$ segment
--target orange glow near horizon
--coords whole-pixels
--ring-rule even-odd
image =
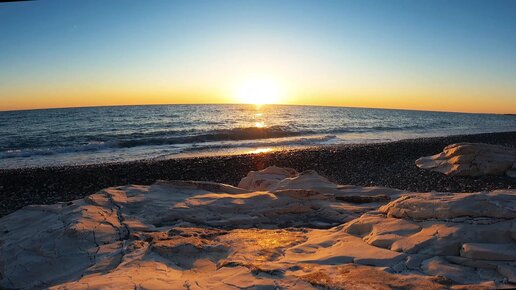
[[[307,105],[357,107],[441,111],[482,113],[515,113],[516,99],[508,92],[492,90],[469,92],[467,96],[461,96],[460,92],[452,90],[407,90],[395,89],[381,91],[377,90],[358,88],[352,90],[338,89],[331,90],[300,87],[296,90],[289,89],[289,94],[286,93],[287,83],[265,82],[266,87],[259,87],[260,81],[253,81],[247,82],[242,82],[235,86],[228,82],[227,88],[219,87],[209,90],[197,90],[190,87],[182,89],[160,88],[142,85],[138,86],[134,85],[134,89],[109,89],[105,86],[99,86],[93,89],[84,87],[54,89],[50,88],[36,92],[29,89],[0,93],[0,110],[14,110],[56,108],[99,106],[136,105],[185,104],[233,104],[240,103],[261,105],[268,104]],[[489,95],[497,95],[497,101],[493,102]],[[22,95],[25,97],[7,97]]]

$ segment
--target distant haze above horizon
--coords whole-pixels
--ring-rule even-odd
[[[0,3],[0,110],[119,105],[228,103],[316,105],[491,113],[516,113],[516,1],[209,1],[111,1],[43,0],[39,1]]]

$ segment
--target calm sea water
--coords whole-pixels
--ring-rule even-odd
[[[293,106],[282,106],[270,105],[258,107],[251,105],[162,105],[149,106],[103,107],[0,112],[0,168],[37,167],[124,161],[146,159],[162,159],[178,157],[226,154],[255,153],[287,148],[332,144],[379,142],[418,137],[516,130],[516,116],[451,113],[331,107]]]

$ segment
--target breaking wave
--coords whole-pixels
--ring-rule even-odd
[[[285,128],[278,126],[276,126],[262,128],[254,127],[240,128],[217,130],[201,134],[181,136],[171,136],[151,137],[143,136],[140,138],[116,142],[121,147],[131,147],[147,145],[158,145],[200,143],[219,141],[229,141],[250,140],[276,138],[299,136],[304,134],[306,132],[301,132],[291,131]]]

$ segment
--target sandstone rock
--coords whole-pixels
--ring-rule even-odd
[[[252,171],[247,174],[247,176],[242,179],[238,185],[239,188],[258,191],[261,190],[268,190],[273,187],[277,185],[282,179],[293,177],[298,175],[297,171],[293,169],[289,168],[282,168],[274,166],[270,166],[260,171]]]
[[[346,194],[345,190],[339,191],[336,185],[312,171],[298,174],[288,169],[271,168],[264,171],[268,174],[284,173],[285,177],[274,185],[275,191],[256,191],[208,182],[161,181],[149,186],[126,186],[106,189],[81,200],[48,206],[30,206],[0,219],[0,230],[3,234],[0,238],[0,287],[13,288],[45,287],[49,285],[66,285],[75,288],[100,286],[107,281],[119,281],[120,287],[132,285],[131,279],[156,287],[165,282],[184,284],[185,280],[181,280],[185,269],[216,269],[217,265],[243,265],[246,270],[239,269],[251,282],[253,275],[247,267],[254,269],[259,261],[280,257],[291,241],[297,244],[307,239],[303,231],[285,230],[274,232],[276,228],[295,227],[328,227],[344,223],[377,206],[378,202],[363,206],[336,200],[333,194],[320,192],[326,190],[337,190],[339,194]],[[171,266],[178,268],[169,275],[158,275],[154,272],[161,268],[170,270]],[[91,277],[103,272],[104,282],[94,282]],[[144,277],[135,278],[134,275],[148,275],[157,277],[150,280]],[[360,195],[361,187],[353,187],[354,195]],[[221,228],[220,232],[208,232],[207,228]],[[249,258],[253,261],[252,266],[242,262]],[[259,228],[272,230],[251,229],[243,233],[244,228]],[[244,246],[244,240],[254,241]],[[188,232],[184,226],[193,228]],[[367,196],[368,190],[364,189],[363,193]]]
[[[447,175],[468,176],[493,175],[502,175],[506,174],[510,176],[514,176],[514,163],[516,163],[516,149],[508,147],[478,143],[459,143],[449,145],[444,148],[443,152],[432,156],[422,157],[416,160],[416,164],[419,168],[426,169],[443,173]]]
[[[272,191],[290,189],[310,189],[315,191],[319,191],[323,192],[338,188],[338,185],[329,181],[328,179],[320,175],[316,172],[312,170],[308,170],[282,180],[275,185],[268,189]]]
[[[498,272],[505,277],[508,281],[512,283],[516,283],[516,267],[513,266],[499,265],[497,267]]]
[[[309,282],[312,285],[325,289],[377,289],[381,290],[392,289],[425,289],[429,290],[446,289],[447,287],[441,284],[442,280],[437,277],[426,277],[419,274],[414,274],[396,275],[381,270],[376,267],[364,266],[349,264],[336,267],[323,267],[319,270],[301,274],[299,277],[300,280]]]
[[[80,200],[48,206],[29,206],[0,219],[0,288],[94,289],[111,287],[157,289],[169,288],[210,289],[272,288],[298,289],[335,288],[378,289],[401,288],[441,289],[446,288],[481,289],[514,286],[514,262],[515,204],[516,190],[508,190],[478,193],[407,193],[396,189],[336,185],[312,171],[298,173],[290,169],[270,168],[259,172],[243,183],[246,188],[208,182],[182,181],[161,181],[149,186],[125,186],[109,188]],[[492,244],[504,244],[498,248]]]
[[[438,276],[442,276],[446,277],[456,283],[463,284],[473,284],[478,283],[482,280],[479,276],[477,272],[472,268],[451,264],[444,259],[440,257],[435,257],[422,262],[422,267],[421,267],[424,272],[431,275]]]
[[[515,265],[516,261],[509,261],[487,260],[480,260],[462,257],[463,256],[445,256],[444,258],[451,263],[465,266],[470,267],[477,268],[492,269],[496,270],[498,266],[510,266],[514,264]]]
[[[437,192],[414,194],[406,195],[384,206],[380,207],[380,211],[390,217],[420,219],[428,219],[432,218],[439,219],[450,219],[464,217],[478,217],[512,219],[516,218],[516,200],[513,190],[497,190],[490,192],[466,193],[435,193]]]
[[[419,232],[422,228],[420,226],[410,221],[392,218],[386,218],[382,215],[364,214],[364,215],[346,224],[342,230],[353,235],[363,237],[364,241],[371,245],[383,248],[390,249],[392,244],[396,241],[401,239],[405,236]]]
[[[406,265],[407,268],[413,270],[417,270],[421,269],[421,265],[423,261],[427,260],[431,257],[427,255],[412,254],[407,256],[405,265]]]
[[[433,256],[452,255],[459,255],[459,251],[461,244],[460,235],[456,227],[445,224],[428,224],[423,229],[415,234],[400,239],[392,243],[391,250],[413,254],[420,254]]]
[[[395,264],[404,258],[405,255],[392,251],[372,246],[367,244],[361,239],[340,231],[333,232],[313,231],[307,234],[307,241],[293,247],[286,252],[283,261],[289,263],[301,263],[328,264],[333,265],[353,262],[357,264],[376,266],[387,266]]]
[[[423,262],[421,267],[424,272],[432,275],[445,277],[451,280],[455,283],[461,284],[461,285],[453,287],[453,289],[490,289],[499,288],[495,285],[503,285],[503,281],[504,277],[494,270],[486,269],[477,269],[470,267],[449,263],[443,257],[434,257]]]
[[[399,219],[387,219],[389,220],[373,225],[371,232],[364,238],[367,243],[377,247],[391,249],[392,244],[406,236],[417,233],[421,230],[421,226],[420,226],[413,222],[405,220]]]
[[[501,283],[503,279],[498,268],[502,267],[508,274],[516,262],[515,253],[516,245],[514,237],[516,190],[501,190],[492,192],[474,193],[412,193],[402,195],[397,199],[381,207],[378,212],[369,212],[356,219],[345,224],[340,230],[364,239],[368,244],[407,254],[404,264],[391,265],[392,271],[397,272],[406,270],[420,270],[430,275],[443,276],[455,283],[464,284],[464,289],[472,289],[476,287],[487,289],[498,287],[488,283]]]
[[[466,243],[462,245],[460,254],[464,257],[479,260],[497,260],[516,261],[516,243],[500,244],[476,243]]]

